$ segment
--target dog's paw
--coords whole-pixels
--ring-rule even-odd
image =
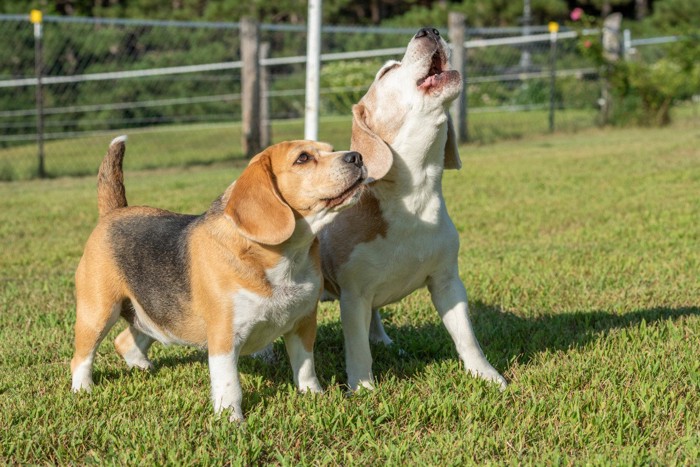
[[[360,380],[353,383],[348,383],[349,389],[348,394],[358,393],[364,391],[374,391],[375,387],[373,382],[369,380]]]
[[[320,384],[315,377],[314,379],[304,383],[300,384],[299,389],[300,393],[310,393],[319,394],[323,393],[323,389]]]
[[[264,363],[268,365],[272,365],[278,362],[278,358],[275,352],[272,344],[270,344],[261,350],[252,354],[251,353],[251,357]]]
[[[82,391],[89,392],[91,391],[93,386],[91,362],[85,361],[74,368],[72,372],[72,380],[71,388],[74,393],[77,393]]]
[[[129,369],[134,368],[145,371],[149,371],[154,369],[154,365],[149,359],[141,357],[142,358],[138,358],[130,360],[126,360],[127,365]]]
[[[382,344],[387,347],[392,346],[394,342],[387,334],[383,332],[378,334],[370,332],[369,338],[371,343],[376,344]]]
[[[465,365],[467,372],[474,376],[499,385],[501,391],[505,390],[507,386],[507,383],[504,377],[488,363],[484,365],[475,365],[472,367]]]
[[[77,382],[73,381],[71,389],[73,393],[78,393],[83,392],[90,393],[92,390],[93,385],[92,381],[88,382],[83,381],[81,382]]]
[[[238,413],[232,410],[231,409],[230,414],[228,419],[230,423],[234,423],[239,425],[243,425],[245,419],[242,414],[243,413]]]

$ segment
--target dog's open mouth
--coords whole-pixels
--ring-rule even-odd
[[[341,205],[345,203],[357,193],[364,187],[365,177],[361,174],[356,181],[349,187],[337,196],[335,197],[323,199],[327,207],[332,209]]]
[[[430,67],[426,76],[418,80],[417,84],[420,89],[427,90],[438,85],[441,80],[443,73],[443,58],[440,49],[438,49],[432,54]]]
[[[426,76],[417,81],[417,87],[426,93],[430,91],[435,92],[439,92],[445,84],[454,80],[458,81],[461,79],[459,73],[455,70],[451,70],[442,50],[438,48],[433,54],[431,58],[431,63]]]

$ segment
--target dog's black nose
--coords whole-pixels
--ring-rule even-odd
[[[427,36],[431,36],[439,37],[440,35],[439,31],[435,28],[422,28],[416,33],[415,38],[419,38]]]
[[[362,157],[360,153],[353,151],[346,153],[343,157],[343,161],[347,163],[356,165],[357,167],[361,167],[363,164]]]

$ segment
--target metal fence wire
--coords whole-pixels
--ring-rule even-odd
[[[41,62],[35,67],[36,43],[33,26],[24,15],[0,15],[0,122],[0,180],[22,179],[37,176],[37,142],[42,143],[45,162],[44,173],[51,176],[93,174],[110,138],[127,132],[142,155],[130,168],[210,162],[240,157],[241,81],[240,24],[55,17],[43,18]],[[556,62],[552,60],[551,40],[545,29],[533,27],[525,39],[520,28],[493,30],[468,30],[466,82],[469,138],[474,141],[485,142],[550,130],[550,98],[556,103],[556,130],[571,130],[594,125],[600,92],[597,68],[579,53],[576,37],[563,36],[557,41]],[[349,119],[352,105],[364,94],[381,64],[388,59],[398,59],[415,31],[411,29],[324,27],[322,36],[321,113],[320,137],[342,146],[349,144]],[[260,61],[267,74],[267,118],[274,122],[273,140],[301,137],[284,131],[284,124],[304,116],[306,34],[304,27],[264,24],[259,25],[263,54]],[[348,128],[339,141],[334,127],[323,128],[334,116]],[[37,68],[41,78],[41,111],[37,107]],[[552,89],[552,71],[556,71],[556,84]]]

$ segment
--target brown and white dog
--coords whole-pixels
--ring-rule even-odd
[[[505,380],[486,359],[473,332],[468,313],[467,294],[458,272],[459,235],[447,212],[441,186],[444,169],[457,169],[461,167],[455,136],[448,112],[448,106],[459,94],[462,84],[461,75],[448,66],[448,47],[435,28],[423,28],[413,37],[401,62],[390,61],[380,69],[367,93],[354,108],[351,149],[361,152],[365,158],[369,178],[374,179],[357,204],[342,213],[320,233],[322,262],[326,292],[339,299],[345,344],[348,384],[352,390],[373,387],[372,361],[370,341],[392,344],[382,325],[378,308],[397,301],[419,288],[428,287],[434,305],[453,340],[467,371],[505,387]]]
[[[253,158],[241,175],[202,215],[184,215],[149,207],[127,207],[121,166],[125,150],[124,136],[113,140],[100,168],[98,178],[99,222],[88,240],[76,273],[77,315],[75,329],[75,352],[71,363],[73,391],[91,390],[93,361],[98,345],[121,315],[130,325],[115,339],[115,347],[130,367],[152,368],[146,352],[154,341],[207,347],[214,411],[231,410],[231,420],[242,420],[242,394],[237,369],[238,356],[258,351],[283,335],[297,387],[302,391],[321,392],[314,368],[313,349],[316,333],[316,310],[323,283],[317,233],[342,211],[358,200],[367,174],[359,152],[334,152],[329,145],[308,141],[295,141],[275,144]]]

